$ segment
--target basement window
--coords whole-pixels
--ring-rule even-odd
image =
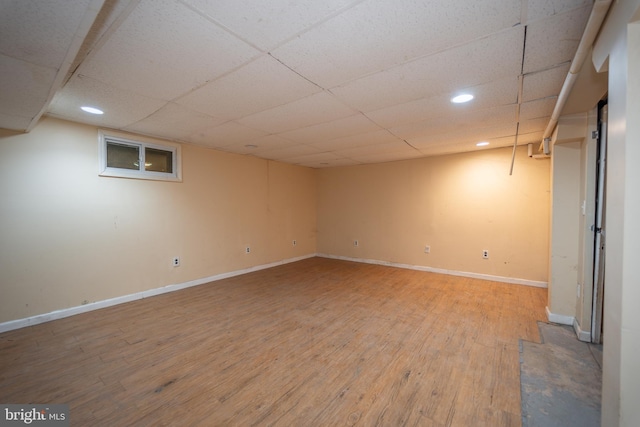
[[[136,141],[106,134],[100,131],[99,161],[100,165],[99,175],[103,176],[127,178],[170,181],[181,181],[180,164],[180,146],[176,144],[164,144]]]

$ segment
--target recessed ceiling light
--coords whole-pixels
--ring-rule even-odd
[[[479,142],[475,145],[479,147],[485,146],[488,146],[489,144],[489,142],[485,141],[481,142]]]
[[[471,101],[474,98],[473,95],[469,94],[461,94],[451,98],[451,102],[454,103],[463,103]]]
[[[82,106],[81,109],[86,112],[89,113],[99,115],[103,114],[105,113],[101,110],[97,108],[88,106]]]

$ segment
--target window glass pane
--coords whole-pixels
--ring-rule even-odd
[[[109,136],[99,131],[100,138],[99,157],[100,166],[99,171],[100,176],[167,181],[181,181],[180,148],[179,144],[171,143],[164,144],[160,143],[145,142],[125,139],[118,136]]]
[[[169,151],[146,147],[145,150],[145,170],[149,171],[171,173],[173,173],[173,153]]]
[[[107,167],[115,168],[139,170],[139,147],[134,145],[129,145],[112,142],[107,142]]]

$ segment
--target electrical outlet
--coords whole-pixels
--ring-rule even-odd
[[[430,247],[429,245],[425,245],[424,252],[428,254],[430,253]]]
[[[246,246],[245,251],[246,254],[249,254],[251,250],[250,247],[251,246]]]
[[[180,258],[178,257],[174,257],[172,261],[172,265],[175,267],[179,266],[180,264]]]
[[[297,241],[295,240],[293,240],[292,243],[293,246],[296,246],[297,245]]]
[[[488,259],[489,257],[489,251],[485,249],[485,250],[482,251],[482,258],[484,259]]]
[[[354,240],[353,243],[354,247],[358,247],[359,245],[359,244],[358,240]]]

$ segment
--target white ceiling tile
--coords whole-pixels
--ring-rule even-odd
[[[378,131],[354,135],[347,137],[339,138],[311,143],[312,146],[324,152],[329,151],[333,151],[350,148],[359,147],[375,144],[381,144],[399,141],[398,138],[386,130],[380,130]]]
[[[338,87],[332,88],[331,92],[348,105],[360,111],[370,111],[444,93],[452,95],[456,92],[501,79],[519,75],[521,67],[524,31],[521,26],[477,41],[410,62],[394,68],[368,76]]]
[[[525,120],[521,120],[519,127],[519,133],[524,134],[538,132],[543,132],[548,125],[549,121],[549,117],[540,117],[542,118],[537,118]]]
[[[206,115],[189,110],[184,107],[172,103],[168,103],[160,109],[149,116],[124,128],[125,130],[150,135],[181,140],[186,140],[190,135],[199,130],[209,128],[216,125],[221,124],[221,121]]]
[[[217,147],[215,148],[216,150],[231,153],[243,155],[254,155],[251,148],[247,147],[244,143],[238,143],[240,144],[235,144],[229,145],[222,147]]]
[[[367,116],[376,123],[383,127],[397,126],[424,121],[427,118],[434,118],[449,115],[455,107],[470,107],[469,104],[452,105],[449,100],[450,96],[447,94],[440,94],[411,101],[371,111],[366,112]]]
[[[57,70],[53,68],[42,66],[6,56],[0,54],[0,100],[0,113],[32,119],[39,112],[46,100],[51,86],[55,78]]]
[[[449,154],[462,153],[472,151],[479,151],[495,149],[513,145],[513,137],[499,139],[500,142],[496,142],[492,139],[491,145],[486,147],[480,147],[470,148],[475,146],[465,143],[458,143],[454,142],[446,144],[423,147],[420,151],[426,156],[446,155]],[[505,174],[508,174],[510,169],[510,163],[505,162],[504,167]]]
[[[559,94],[570,68],[569,64],[564,65],[547,70],[525,75],[523,81],[523,102],[555,96]]]
[[[353,159],[344,158],[336,156],[332,159],[308,160],[300,161],[295,164],[302,166],[313,168],[327,168],[332,167],[351,166],[361,164]],[[331,154],[330,152],[326,154]]]
[[[545,19],[554,15],[560,14],[567,11],[586,6],[592,6],[594,0],[537,0],[531,1],[523,2],[523,6],[526,6],[526,23],[528,24],[538,20]]]
[[[269,0],[106,0],[90,31],[89,24],[103,0],[49,1],[5,0],[0,6],[0,127],[32,125],[50,95],[56,92],[48,113],[59,118],[214,147],[221,150],[314,167],[389,161],[417,156],[476,150],[478,140],[489,140],[492,147],[512,145],[515,140],[518,79],[525,53],[525,72],[518,143],[539,142],[565,77],[593,0],[452,0],[444,2],[369,0]],[[476,95],[471,104],[453,105],[448,99],[463,89]],[[88,104],[105,109],[103,117],[84,114],[78,107]],[[60,73],[55,66],[62,57],[64,63]],[[523,53],[525,25],[527,29],[527,46]],[[69,82],[60,89],[52,86],[62,81]],[[79,52],[75,48],[88,30]],[[74,19],[84,30],[74,29]]]
[[[527,102],[526,102],[521,105],[520,116],[520,120],[526,120],[531,119],[544,118],[549,119],[552,113],[554,108],[557,101],[557,97],[550,97]]]
[[[143,0],[121,26],[97,52],[82,64],[79,72],[100,81],[147,96],[171,100],[237,67],[257,55],[258,51],[220,28],[184,5],[168,0]]]
[[[220,150],[240,154],[248,154],[259,157],[262,155],[262,152],[271,151],[278,149],[286,148],[295,146],[297,144],[278,137],[274,135],[267,135],[257,138],[238,142],[218,148]]]
[[[527,37],[524,61],[524,73],[528,73],[549,68],[572,60],[582,35],[591,10],[591,5],[553,16],[547,19],[529,24],[527,31]]]
[[[441,94],[368,112],[365,114],[372,120],[383,127],[393,127],[440,117],[446,117],[470,110],[517,103],[518,78],[514,76],[472,87],[467,91],[475,96],[474,101],[464,104],[455,104],[450,102],[451,94]]]
[[[56,69],[60,68],[75,35],[89,5],[92,0],[77,0],[72,2],[63,0],[31,1],[17,0],[3,0],[0,4],[0,13],[2,20],[0,27],[0,53],[5,55],[32,63]]]
[[[422,147],[421,150],[425,155],[436,155],[475,151],[475,150],[470,149],[470,143],[462,142],[464,143],[452,143]],[[515,135],[504,137],[490,139],[490,145],[485,147],[475,148],[478,150],[488,150],[507,147],[513,147],[515,140]],[[542,141],[543,132],[539,132],[535,133],[519,134],[517,146],[522,146],[530,143],[534,143],[534,154],[537,153],[538,144]],[[510,161],[505,169],[508,174],[510,166]]]
[[[331,121],[353,115],[355,111],[341,103],[328,93],[324,92],[320,92],[299,100],[274,108],[239,119],[238,122],[252,128],[259,129],[269,133],[279,133],[295,129]]]
[[[201,130],[189,136],[188,141],[197,144],[217,148],[235,144],[246,143],[266,135],[266,133],[258,130],[247,127],[232,121],[216,126]]]
[[[509,135],[502,137],[495,137],[490,139],[490,145],[477,148],[480,150],[493,149],[497,148],[508,147],[513,147],[515,140],[515,135]],[[452,144],[453,147],[457,147],[462,148],[467,144],[463,143],[461,144]]]
[[[358,114],[347,117],[320,124],[297,129],[279,134],[289,140],[307,144],[317,143],[333,139],[380,130],[381,128],[362,114]]]
[[[83,41],[102,5],[104,0],[79,0],[74,3],[56,0],[46,2],[6,0],[0,3],[0,76],[0,111],[6,114],[5,118],[16,117],[16,125],[6,124],[5,126],[16,130],[29,131],[44,112],[55,93],[60,88]],[[30,119],[27,127],[22,127],[25,117]]]
[[[403,141],[396,139],[396,140],[378,144],[369,144],[365,146],[345,148],[333,151],[337,155],[350,158],[357,159],[361,156],[366,155],[396,153],[416,152],[417,150]]]
[[[291,159],[320,153],[320,151],[313,147],[302,144],[292,144],[292,145],[280,147],[262,151],[260,153],[261,158],[290,162]]]
[[[260,155],[261,152],[271,150],[282,148],[290,147],[296,145],[296,143],[286,139],[280,137],[276,135],[266,135],[258,138],[243,142],[242,147],[252,154]]]
[[[297,156],[295,157],[287,158],[287,162],[295,164],[308,166],[309,165],[327,166],[329,164],[335,165],[339,163],[341,164],[345,164],[344,157],[342,157],[330,152],[325,152],[321,153],[315,153]]]
[[[443,134],[419,136],[414,138],[407,139],[410,144],[421,150],[426,147],[447,144],[467,144],[469,149],[473,149],[476,143],[482,141],[487,141],[491,142],[492,139],[516,135],[516,123],[510,123],[493,126],[478,128],[465,129],[453,132]]]
[[[453,0],[437,3],[420,0],[369,0],[361,3],[303,34],[273,51],[273,55],[306,77],[326,88],[341,84],[370,73],[383,70],[415,58],[429,54],[509,28],[520,22],[520,2],[509,0],[482,0],[471,2],[464,0]]]
[[[123,20],[131,9],[131,3],[139,0],[105,0],[103,7],[100,10],[83,43],[70,68],[70,74],[74,72],[88,56],[92,50],[95,50],[100,42],[102,37],[105,37],[108,31],[114,31],[118,25],[118,21]]]
[[[106,32],[113,30],[112,25],[116,25],[117,20],[123,19],[128,15],[127,11],[132,10],[132,6],[135,6],[135,3],[139,3],[139,0],[105,0],[103,6],[93,27],[89,32],[89,41],[96,41],[106,34]]]
[[[323,90],[301,77],[268,55],[263,56],[231,73],[213,81],[178,99],[177,103],[204,113],[229,120],[235,119],[278,106],[307,96]]]
[[[542,140],[543,131],[538,131],[540,132],[526,133],[519,132],[518,137],[517,145],[520,146],[525,145],[528,143],[537,143],[539,144]],[[512,147],[515,141],[515,135],[508,135],[510,136],[490,138],[490,145],[484,148],[479,149],[488,149],[504,147]],[[462,148],[466,145],[464,144],[458,144],[457,147]],[[470,151],[468,150],[461,150],[464,151]]]
[[[420,151],[412,149],[406,149],[408,150],[389,152],[378,152],[374,151],[368,152],[364,152],[359,154],[353,153],[353,159],[360,163],[366,164],[371,163],[382,163],[386,162],[407,160],[415,158],[424,157],[424,153]]]
[[[268,50],[352,4],[359,2],[361,0],[331,0],[304,2],[285,0],[271,0],[267,2],[260,0],[241,1],[241,3],[236,0],[183,0],[188,4],[213,20],[220,23],[234,33],[239,34],[253,44],[264,50]]]
[[[529,143],[540,144],[543,140],[544,129],[536,132],[524,133],[520,133],[518,136],[518,145],[523,145]],[[537,149],[537,146],[534,146],[534,153]]]
[[[69,81],[62,91],[57,93],[48,109],[50,115],[70,120],[91,124],[121,129],[150,115],[162,107],[166,103],[160,100],[148,98],[125,90],[120,90],[93,79],[76,76]],[[86,105],[97,107],[104,111],[104,115],[93,115],[81,111],[80,107]]]
[[[417,139],[424,137],[432,137],[444,134],[450,134],[467,130],[506,124],[512,124],[516,118],[516,104],[496,107],[462,111],[443,117],[430,119],[408,125],[391,128],[392,132],[399,137],[410,140]]]

